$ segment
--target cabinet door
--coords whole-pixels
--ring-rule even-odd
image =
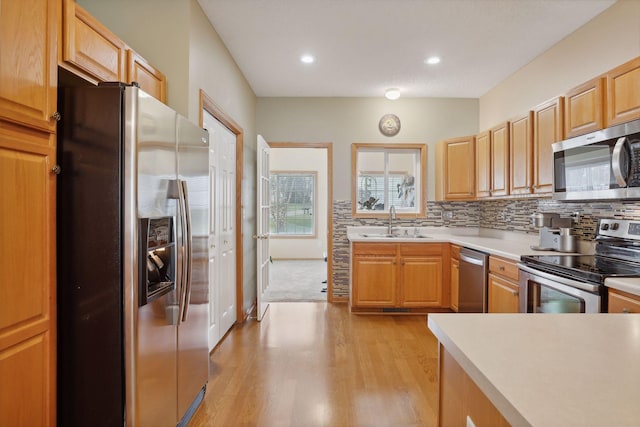
[[[488,276],[488,313],[518,313],[519,291],[519,287],[517,283],[512,282],[490,273]]]
[[[475,138],[472,136],[445,141],[444,151],[444,159],[445,165],[444,172],[444,192],[445,200],[468,200],[474,198],[475,190]]]
[[[397,287],[396,280],[396,274],[397,262],[395,256],[360,256],[358,255],[353,257],[352,273],[353,277],[352,284],[352,303],[354,306],[369,307],[394,307],[397,302],[396,292]]]
[[[509,121],[491,129],[491,196],[505,196],[509,194],[509,128],[510,130]]]
[[[510,194],[530,194],[532,190],[533,173],[532,172],[533,163],[532,159],[533,151],[533,111],[526,114],[511,121],[509,142],[510,162],[509,168],[510,174]]]
[[[401,282],[401,300],[400,305],[403,307],[442,307],[442,275],[443,261],[441,256],[431,256],[429,257],[403,257],[401,260],[401,269],[402,273]]]
[[[127,52],[128,74],[127,83],[137,82],[142,90],[153,96],[157,99],[166,103],[166,79],[165,75],[151,65],[143,58],[130,48]]]
[[[456,312],[458,311],[459,287],[459,260],[452,258],[451,261],[451,274],[450,278],[451,286],[451,309]]]
[[[56,122],[51,117],[56,110],[57,62],[57,0],[12,0],[0,2],[0,118],[48,131],[55,131]]]
[[[640,313],[640,296],[636,296],[625,292],[613,289],[609,289],[608,296],[608,313]]]
[[[125,43],[93,17],[73,0],[64,0],[63,33],[63,52],[61,65],[95,83],[102,82],[125,81]]]
[[[510,425],[494,405],[467,374],[443,345],[439,343],[439,420],[438,425],[442,427],[457,426],[466,426],[473,425],[479,427],[485,426],[496,427],[506,427]]]
[[[24,425],[28,426],[55,425],[55,244],[55,176],[50,171],[55,159],[55,135],[16,126],[0,121],[0,181],[3,185],[0,194],[0,299],[2,306],[0,313],[0,426]]]
[[[621,123],[640,118],[640,56],[612,70],[606,74],[607,84],[607,121],[606,126],[610,126]]]
[[[534,109],[534,116],[533,120],[534,126],[533,160],[534,164],[533,177],[533,189],[534,193],[548,193],[552,192],[553,165],[553,157],[552,144],[563,139],[564,123],[564,97],[559,97],[538,106]]]
[[[476,151],[476,197],[478,198],[491,197],[491,133],[488,131],[476,135],[476,144],[475,145]]]
[[[603,128],[604,120],[604,114],[603,110],[604,100],[604,78],[598,77],[587,82],[569,91],[565,96],[566,100],[565,107],[565,138],[568,138],[599,130]]]

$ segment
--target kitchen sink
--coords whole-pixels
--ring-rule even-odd
[[[399,234],[377,233],[361,233],[360,235],[365,238],[381,238],[412,239],[421,239],[430,238],[430,236],[419,234]]]

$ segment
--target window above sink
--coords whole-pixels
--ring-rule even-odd
[[[352,217],[387,217],[391,206],[395,207],[398,217],[425,217],[426,183],[426,144],[392,144],[354,143],[352,147]]]

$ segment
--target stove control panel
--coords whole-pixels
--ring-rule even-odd
[[[613,237],[636,240],[640,240],[640,221],[617,219],[600,219],[597,234],[601,236],[606,236]]]

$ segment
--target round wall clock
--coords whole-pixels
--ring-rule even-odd
[[[395,136],[400,130],[401,125],[400,120],[396,115],[392,114],[386,114],[382,116],[379,122],[379,129],[382,134],[386,136]]]

